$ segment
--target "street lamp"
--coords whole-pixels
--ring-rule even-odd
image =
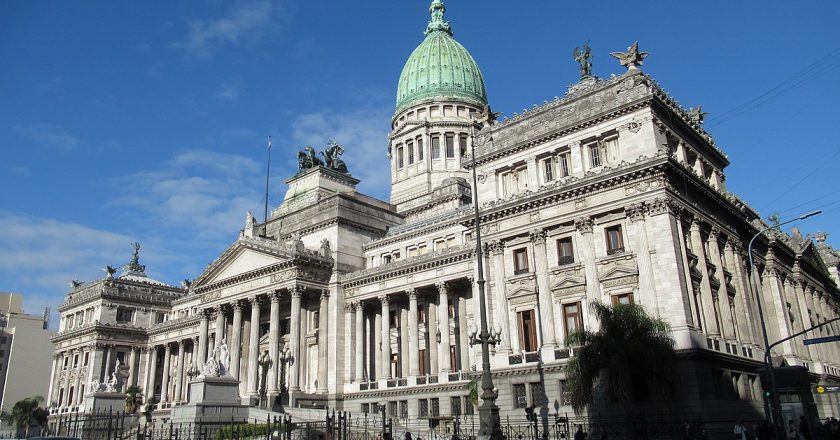
[[[779,427],[779,422],[781,417],[776,387],[775,376],[771,359],[770,350],[770,345],[763,310],[758,280],[754,271],[754,266],[752,248],[754,241],[761,235],[770,230],[792,222],[802,220],[820,214],[822,210],[817,210],[783,222],[765,228],[756,233],[749,242],[748,247],[748,255],[754,293],[758,307],[760,321],[765,350],[764,366],[770,381],[771,391],[770,398],[765,400],[765,416],[770,419],[774,427],[774,433],[778,433]]]
[[[485,299],[485,285],[483,265],[477,179],[475,145],[476,145],[475,128],[481,128],[481,123],[473,117],[471,127],[471,151],[472,155],[473,199],[475,227],[477,270],[477,278],[476,282],[478,286],[480,310],[480,329],[480,333],[476,332],[470,338],[470,345],[481,343],[482,366],[481,383],[482,392],[481,397],[482,403],[479,407],[479,415],[480,423],[478,438],[482,440],[498,440],[503,438],[499,412],[499,408],[495,403],[498,395],[494,388],[490,368],[490,360],[489,356],[490,346],[498,343],[501,327],[495,327],[492,335],[488,328],[488,323]],[[488,105],[485,109],[488,123],[493,116]],[[488,141],[482,134],[480,141],[482,145]]]
[[[285,370],[287,364],[291,363],[292,360],[290,352],[289,347],[286,346],[281,349],[278,356],[280,364],[280,392],[278,404],[278,408],[279,412],[284,412],[282,407],[283,403],[283,396],[286,391]]]

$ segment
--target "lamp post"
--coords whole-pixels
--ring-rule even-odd
[[[482,403],[479,407],[479,414],[480,424],[478,438],[482,440],[497,440],[503,438],[499,412],[499,408],[495,403],[498,395],[494,388],[490,368],[489,350],[491,345],[495,345],[500,339],[501,328],[497,324],[492,333],[489,331],[485,298],[485,284],[483,266],[477,180],[475,145],[476,145],[475,128],[481,128],[481,122],[473,118],[471,126],[471,151],[472,155],[473,199],[476,243],[477,275],[476,282],[478,286],[480,310],[480,333],[473,327],[470,338],[470,345],[481,343],[482,366],[481,383],[481,395]],[[492,117],[489,107],[485,107],[489,121]],[[482,145],[487,142],[484,135],[480,136]]]
[[[278,356],[280,364],[280,394],[278,397],[278,411],[283,413],[283,397],[285,393],[286,389],[285,372],[286,365],[292,361],[290,353],[289,347],[283,347],[280,351]]]
[[[770,419],[774,429],[774,433],[778,434],[779,430],[780,410],[778,403],[778,399],[774,372],[770,352],[770,345],[764,315],[759,282],[754,271],[754,266],[752,248],[754,241],[761,235],[770,230],[795,221],[803,220],[821,213],[821,210],[817,210],[763,229],[756,233],[749,242],[748,247],[748,255],[753,288],[758,308],[761,327],[765,350],[764,367],[769,379],[771,390],[771,395],[765,401],[765,415]]]

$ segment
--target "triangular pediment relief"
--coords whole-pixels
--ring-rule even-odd
[[[818,271],[830,277],[830,273],[821,255],[814,246],[812,242],[809,241],[805,247],[797,255],[799,259],[806,261]]]
[[[553,290],[565,289],[583,285],[584,287],[586,282],[585,277],[571,276],[566,276],[558,280],[550,285],[550,290],[555,291]]]
[[[603,281],[604,280],[628,277],[638,275],[638,270],[635,266],[623,265],[616,264],[606,268],[599,274],[599,279]]]
[[[197,278],[193,284],[193,289],[208,285],[284,261],[288,261],[292,256],[286,251],[273,249],[269,246],[260,246],[250,242],[257,239],[244,238],[238,240],[232,245]]]
[[[508,287],[508,291],[507,296],[510,298],[531,295],[535,294],[535,290],[532,285],[525,283],[517,284]]]

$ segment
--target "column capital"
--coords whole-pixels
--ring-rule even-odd
[[[716,226],[712,226],[710,229],[708,240],[711,241],[716,241],[720,233],[720,231]]]
[[[320,291],[320,301],[323,302],[328,301],[330,296],[330,293],[328,289],[325,289]]]
[[[209,308],[204,308],[200,310],[201,318],[203,320],[209,320],[209,319],[213,313],[213,312],[212,308],[207,307]]]
[[[636,203],[630,204],[625,207],[625,212],[628,218],[634,223],[638,222],[643,221],[648,210],[647,205],[643,202]]]
[[[582,234],[588,233],[592,233],[594,224],[594,220],[590,217],[581,217],[575,220],[575,226],[578,231]]]
[[[470,286],[474,286],[475,284],[475,277],[472,275],[470,275],[465,278],[466,280],[470,285]]]
[[[444,293],[444,294],[448,293],[449,289],[447,283],[445,282],[439,282],[435,284],[435,286],[439,293]]]
[[[350,312],[354,312],[357,310],[358,306],[357,302],[349,302],[345,303],[345,311]]]
[[[547,233],[544,229],[540,228],[534,228],[529,231],[529,237],[532,243],[536,245],[537,244],[544,245],[547,237]]]
[[[486,243],[485,247],[493,254],[496,255],[502,254],[504,251],[504,244],[502,240],[494,240]]]
[[[226,304],[220,304],[213,307],[213,312],[216,316],[217,317],[224,314],[226,310]]]
[[[416,288],[409,288],[405,290],[405,291],[408,296],[410,300],[416,300],[417,298],[417,293]]]
[[[386,295],[382,295],[378,297],[383,306],[388,306],[390,303],[390,299],[387,294]]]
[[[269,299],[272,304],[275,303],[279,303],[279,302],[281,298],[281,292],[276,290],[277,291],[270,292],[268,295]]]
[[[243,308],[243,301],[241,300],[234,300],[231,305],[231,307],[235,313],[237,311],[241,312]]]
[[[263,301],[263,297],[261,294],[257,294],[250,297],[248,299],[251,304],[252,309],[260,307]]]
[[[290,287],[289,291],[292,298],[300,298],[304,292],[304,288],[299,286],[295,286],[291,288]]]
[[[178,342],[179,350],[183,350],[186,341],[183,339],[181,339],[176,342]]]

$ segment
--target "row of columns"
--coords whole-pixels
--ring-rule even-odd
[[[128,387],[137,384],[138,353],[147,349],[137,345],[127,346],[96,343],[87,346],[74,348],[54,354],[53,359],[48,390],[48,401],[63,407],[81,404],[85,394],[90,392],[91,383],[98,387],[110,379],[116,363],[118,349],[128,349],[128,376],[124,384],[120,379],[118,391],[123,391]],[[63,380],[59,382],[59,376],[64,374]],[[70,400],[70,391],[72,387],[73,394]],[[77,354],[79,358],[77,365],[75,361]]]

